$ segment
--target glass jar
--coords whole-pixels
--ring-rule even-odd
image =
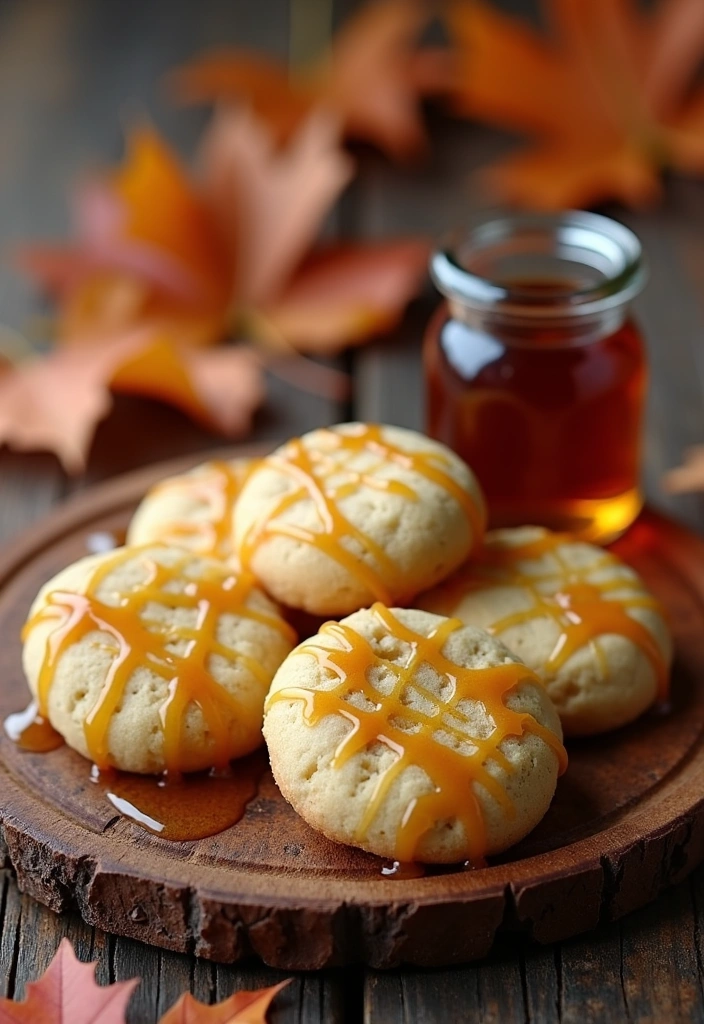
[[[642,337],[630,314],[630,302],[644,284],[645,273],[640,243],[631,231],[607,217],[570,211],[558,215],[514,214],[485,220],[472,228],[458,245],[438,250],[431,259],[431,275],[445,299],[431,321],[424,344],[428,433],[452,447],[473,467],[487,496],[492,526],[540,524],[603,543],[613,539],[629,526],[643,505],[639,483],[643,411],[647,380],[647,365]]]

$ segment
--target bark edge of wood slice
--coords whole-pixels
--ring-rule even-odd
[[[614,549],[639,571],[670,612],[677,652],[670,705],[609,736],[569,744],[570,763],[548,815],[532,834],[489,867],[474,871],[453,870],[405,880],[383,877],[377,858],[330,842],[307,827],[284,802],[268,773],[240,823],[210,839],[172,844],[120,817],[89,779],[89,764],[66,747],[46,754],[28,754],[0,735],[0,832],[3,855],[15,871],[21,889],[58,912],[75,906],[89,924],[166,948],[229,963],[254,954],[272,966],[288,969],[313,969],[354,962],[382,968],[406,963],[436,967],[484,957],[499,934],[522,932],[543,943],[559,941],[619,917],[655,898],[664,888],[684,878],[704,857],[704,620],[704,539],[648,510]],[[64,565],[85,553],[88,535],[122,529],[143,492],[157,480],[203,460],[200,455],[139,470],[77,495],[0,552],[0,713],[20,710],[29,700],[21,668],[19,630],[38,587]],[[216,456],[261,455],[262,448],[242,446]]]

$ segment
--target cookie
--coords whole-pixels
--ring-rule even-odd
[[[185,473],[165,479],[152,487],[138,507],[128,528],[127,543],[133,545],[160,543],[182,547],[199,554],[228,559],[232,556],[233,547],[232,526],[232,511],[242,486],[255,461],[251,459],[237,459],[228,461],[208,461]]]
[[[337,842],[354,845],[391,860],[451,863],[469,859],[473,864],[516,843],[538,823],[550,804],[564,757],[559,718],[542,684],[498,640],[460,622],[412,609],[391,609],[377,603],[338,622],[329,622],[288,656],[276,674],[266,704],[264,728],[273,774],[285,798],[310,825]]]
[[[226,765],[230,760],[253,751],[262,741],[261,729],[264,700],[273,675],[295,642],[295,635],[268,597],[246,576],[238,576],[221,563],[173,547],[153,546],[144,548],[125,548],[85,558],[65,569],[43,587],[33,605],[24,633],[23,663],[28,682],[42,712],[70,746],[102,768],[109,766],[140,773],[187,772]]]
[[[665,697],[673,647],[662,609],[635,572],[614,555],[602,549],[538,527],[497,530],[488,534],[480,558],[462,567],[451,579],[417,600],[420,607],[439,614],[455,616],[498,637],[543,679],[568,735],[587,735],[614,729],[638,717],[658,696]]]
[[[286,444],[261,461],[249,477],[234,508],[235,546],[243,565],[251,570],[277,600],[313,614],[339,616],[379,600],[387,604],[407,604],[420,591],[445,577],[464,560],[483,534],[485,518],[484,501],[472,471],[449,449],[417,433],[401,428],[352,423],[314,431]]]

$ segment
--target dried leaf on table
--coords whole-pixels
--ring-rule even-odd
[[[371,142],[395,158],[405,159],[423,151],[426,139],[419,112],[419,96],[444,89],[447,85],[449,57],[446,50],[417,48],[419,40],[432,15],[428,4],[420,0],[372,0],[355,13],[335,36],[329,52],[309,66],[290,72],[285,64],[270,57],[236,49],[215,51],[193,61],[172,76],[173,91],[184,101],[234,100],[247,102],[258,116],[270,125],[278,142],[286,142],[293,136],[314,107],[322,104],[340,116],[346,135]]]
[[[354,173],[354,164],[338,147],[338,129],[335,120],[325,115],[316,115],[307,120],[285,149],[277,150],[269,133],[249,113],[223,110],[216,114],[204,138],[200,156],[204,186],[216,218],[226,235],[233,258],[233,275],[231,283],[238,307],[252,308],[267,302],[284,288],[290,276],[313,245],[323,221]]]
[[[139,980],[122,981],[106,986],[98,986],[95,981],[95,963],[85,964],[77,959],[68,940],[64,937],[51,963],[40,980],[28,984],[26,999],[20,1003],[0,998],[0,1024],[85,1024],[124,1024],[126,1006]]]
[[[696,445],[685,451],[682,465],[673,469],[666,473],[663,479],[663,488],[670,493],[681,493],[699,491],[704,491],[704,445]]]
[[[21,1003],[0,997],[0,1024],[108,1024],[124,1024],[127,1005],[140,980],[136,979],[100,986],[95,983],[95,963],[86,964],[78,960],[68,939],[64,938],[49,966],[39,980],[28,984],[26,997]],[[159,1024],[267,1024],[267,1012],[274,998],[290,982],[286,980],[276,985],[254,991],[242,991],[221,1002],[211,1006],[201,1003],[186,992],[160,1019]]]
[[[27,246],[19,253],[23,265],[58,302],[57,333],[64,350],[44,358],[30,360],[0,374],[0,440],[19,448],[50,448],[71,472],[82,468],[95,425],[110,409],[109,389],[151,396],[178,406],[193,417],[229,435],[243,435],[263,394],[263,365],[300,385],[338,397],[344,384],[339,371],[305,362],[297,352],[330,353],[394,325],[425,274],[428,245],[417,240],[314,248],[324,218],[353,173],[352,161],[339,148],[338,128],[328,115],[312,115],[284,148],[277,147],[268,133],[248,112],[224,110],[215,117],[200,151],[200,177],[192,179],[153,129],[141,128],[133,134],[122,168],[82,186],[77,195],[75,243]],[[263,346],[262,352],[243,345],[215,350],[211,347],[234,335]]]
[[[282,348],[320,353],[358,342],[395,322],[423,279],[428,245],[414,240],[378,245],[360,243],[352,247],[313,247],[322,222],[353,173],[353,164],[339,149],[336,124],[322,113],[309,118],[286,147],[278,150],[265,129],[246,111],[223,110],[215,117],[202,145],[200,179],[191,182],[175,157],[153,131],[142,129],[133,137],[125,165],[117,173],[78,192],[77,241],[73,246],[26,246],[19,255],[26,269],[60,300],[61,337],[67,342],[110,338],[140,326],[185,345],[217,343],[233,332],[269,324],[261,340],[269,342],[273,330]]]
[[[69,473],[83,470],[95,427],[111,409],[110,389],[157,398],[179,408],[205,424],[231,436],[247,433],[252,415],[264,395],[259,359],[247,349],[228,347],[209,352],[172,345],[166,337],[155,335],[149,330],[138,329],[99,344],[71,346],[18,364],[0,364],[0,442],[18,450],[49,450],[55,452]]]
[[[582,207],[614,198],[635,206],[652,202],[660,194],[660,173],[664,167],[687,173],[704,174],[704,87],[695,85],[704,50],[704,4],[699,0],[660,0],[648,11],[635,0],[543,0],[547,31],[540,34],[523,20],[503,14],[484,0],[453,0],[448,19],[457,50],[456,107],[463,114],[535,137],[535,143],[485,169],[484,180],[496,198],[534,208]]]
[[[117,172],[78,186],[75,202],[76,242],[68,245],[30,245],[17,251],[21,265],[60,301],[59,338],[72,342],[113,334],[147,323],[158,329],[173,331],[181,342],[213,344],[225,338],[234,267],[226,239],[205,195],[187,176],[176,157],[152,129],[140,128],[130,137],[126,161]]]
[[[277,339],[286,339],[287,343],[310,353],[326,353],[366,341],[370,335],[388,331],[397,323],[410,298],[416,293],[430,253],[429,244],[420,239],[363,245],[339,244],[320,249],[301,264],[278,299],[270,304],[265,313],[269,336],[275,347]]]
[[[256,991],[240,991],[222,1002],[209,1006],[198,1001],[190,994],[184,994],[172,1008],[160,1019],[159,1024],[266,1024],[267,1012],[273,999],[290,981],[285,981],[279,984]]]

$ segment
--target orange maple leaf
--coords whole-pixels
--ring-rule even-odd
[[[99,345],[77,345],[59,350],[47,356],[26,360],[15,366],[0,364],[0,441],[18,450],[46,449],[55,452],[68,472],[80,472],[84,466],[96,424],[109,413],[111,406],[110,390],[146,395],[172,404],[206,425],[233,436],[248,432],[252,414],[264,395],[258,358],[248,349],[228,347],[209,352],[175,346],[149,329],[137,329]]]
[[[431,18],[424,0],[377,0],[360,8],[335,36],[328,53],[310,65],[291,73],[283,61],[237,49],[224,49],[207,54],[174,73],[171,80],[176,95],[185,102],[224,100],[246,101],[258,116],[270,124],[278,142],[285,142],[293,136],[314,107],[322,105],[337,113],[348,136],[369,141],[395,158],[406,159],[424,150],[426,139],[418,108],[420,94],[436,92],[445,86],[448,76],[446,51],[418,48],[419,37]]]
[[[214,344],[244,325],[274,323],[280,343],[304,351],[332,351],[393,325],[416,290],[425,271],[427,242],[381,247],[359,245],[349,249],[341,263],[336,249],[331,251],[328,278],[318,276],[320,290],[336,281],[326,300],[326,330],[318,316],[322,299],[309,275],[305,290],[300,288],[309,268],[305,261],[326,214],[352,175],[352,162],[339,149],[337,128],[326,115],[311,116],[284,149],[277,149],[265,130],[248,113],[229,110],[217,115],[202,144],[200,181],[191,181],[174,156],[152,129],[142,129],[133,136],[126,161],[119,173],[78,192],[78,241],[74,246],[28,246],[19,254],[25,267],[61,300],[61,337],[71,342],[116,336],[134,327],[150,327],[155,335],[186,344]],[[281,333],[292,319],[279,314],[296,307],[295,327],[289,337]],[[325,264],[328,250],[321,249],[314,258],[318,268]],[[389,287],[378,287],[382,269]]]
[[[98,986],[95,982],[95,963],[85,964],[77,959],[68,939],[64,938],[41,980],[27,984],[27,998],[21,1002],[13,1002],[4,998],[0,998],[0,1024],[96,1024],[124,1024],[126,1006],[137,983],[137,979],[115,983],[107,986]]]
[[[641,12],[635,0],[543,0],[550,36],[538,34],[521,20],[500,13],[482,0],[454,0],[449,11],[449,25],[457,47],[456,107],[462,114],[536,136],[536,144],[485,169],[484,180],[496,198],[534,208],[580,207],[613,198],[638,206],[652,201],[660,194],[660,170],[666,166],[684,172],[704,173],[704,89],[691,88],[704,51],[704,4],[699,0],[660,0],[653,12]]]
[[[181,996],[177,1003],[160,1019],[159,1024],[266,1024],[266,1014],[271,1003],[275,997],[291,981],[287,980],[276,985],[256,991],[240,991],[220,1003],[209,1006],[198,1001],[188,993]]]
[[[394,326],[405,303],[389,302],[390,296],[409,296],[409,285],[425,267],[429,254],[428,244],[420,239],[362,244],[344,243],[321,247],[299,266],[277,301],[264,310],[260,330],[274,345],[282,341],[311,353],[327,354],[345,346],[363,343],[373,334],[389,330]]]
[[[0,1024],[118,1024],[125,1024],[125,1011],[130,998],[140,979],[133,979],[101,986],[95,983],[95,963],[85,964],[77,959],[68,939],[64,938],[49,966],[38,981],[27,983],[27,998],[19,1003],[0,997]],[[266,1024],[267,1012],[274,998],[291,980],[256,991],[242,991],[217,1004],[209,1006],[196,1000],[189,994],[184,994],[160,1019],[159,1024]]]

